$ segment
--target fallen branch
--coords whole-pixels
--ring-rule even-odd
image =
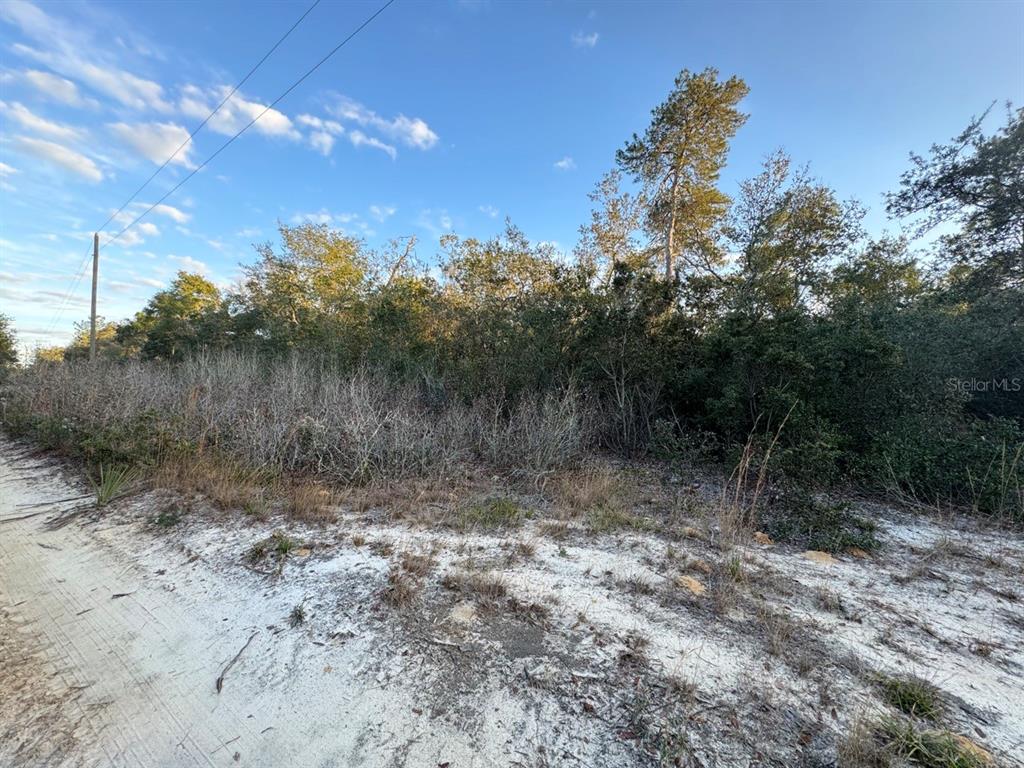
[[[224,680],[227,673],[238,660],[249,645],[258,633],[254,631],[246,642],[238,652],[225,667],[215,682],[215,687],[218,694],[222,691]]]

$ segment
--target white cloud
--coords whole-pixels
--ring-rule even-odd
[[[499,215],[499,210],[495,207],[488,204],[478,206],[478,210],[482,213],[491,218],[495,218]]]
[[[168,255],[168,259],[177,262],[183,271],[198,273],[202,275],[208,275],[210,270],[208,266],[203,262],[192,257],[186,256]]]
[[[571,41],[574,47],[581,48],[594,48],[597,44],[599,40],[599,35],[597,32],[585,33],[581,31],[576,31],[571,36]]]
[[[0,110],[7,114],[11,118],[25,128],[37,134],[60,140],[72,140],[78,137],[79,131],[75,129],[46,119],[37,115],[20,103],[16,102],[8,103],[0,101]]]
[[[134,226],[142,236],[158,236],[160,233],[158,226],[150,222],[140,222]]]
[[[152,213],[165,216],[171,219],[176,223],[183,224],[190,220],[191,215],[182,211],[176,207],[162,203],[157,205],[153,208]],[[143,204],[137,204],[141,207],[143,206],[148,208],[150,206]]]
[[[71,81],[48,72],[29,69],[22,73],[23,79],[44,96],[50,100],[74,107],[88,106],[92,107],[99,106],[95,100],[84,98],[80,93],[75,83]]]
[[[331,114],[339,119],[357,123],[368,130],[372,129],[388,138],[414,148],[422,150],[429,150],[438,143],[439,137],[422,118],[410,118],[401,114],[389,121],[363,105],[345,96],[337,96],[335,103],[327,109]]]
[[[561,171],[568,171],[576,169],[576,164],[572,157],[566,156],[552,164],[554,168]]]
[[[8,0],[0,4],[0,17],[19,28],[24,35],[44,48],[42,50],[18,42],[10,48],[17,54],[43,63],[59,74],[84,82],[94,89],[110,96],[125,106],[140,110],[151,109],[168,113],[172,107],[163,97],[163,89],[158,83],[136,76],[111,63],[107,47],[98,43],[92,30],[69,24],[60,19],[50,16],[38,7],[22,0]]]
[[[112,132],[139,154],[157,165],[162,165],[183,143],[187,142],[172,162],[188,168],[195,167],[189,156],[193,146],[186,128],[173,123],[116,123],[108,125]]]
[[[334,218],[326,209],[322,209],[318,212],[314,213],[297,213],[291,217],[290,221],[294,225],[306,223],[323,224],[330,224]]]
[[[395,147],[384,142],[374,137],[370,137],[358,130],[353,130],[348,133],[348,137],[353,146],[368,146],[380,149],[390,156],[393,161],[397,156],[397,151]]]
[[[91,182],[100,182],[104,177],[103,173],[91,159],[77,152],[57,143],[41,139],[22,136],[17,136],[15,141],[25,152],[71,172]]]
[[[19,173],[17,169],[2,162],[0,162],[0,177],[7,177]]]
[[[295,140],[301,138],[301,134],[294,126],[291,119],[276,109],[267,109],[267,105],[246,99],[240,92],[236,92],[231,97],[206,124],[213,130],[221,134],[231,136],[237,133],[266,110],[253,126],[254,130],[264,135],[275,137],[283,137]],[[179,103],[179,108],[186,116],[204,120],[231,91],[231,86],[220,86],[210,89],[204,90],[194,85],[187,85],[182,88],[182,97]]]
[[[164,282],[156,279],[143,277],[137,278],[137,282],[142,285],[155,288],[161,288],[164,286]]]
[[[344,127],[335,121],[322,119],[308,114],[302,114],[296,117],[296,123],[312,129],[308,135],[309,145],[325,156],[329,155],[335,143],[335,137],[344,134]]]
[[[372,217],[380,223],[384,223],[389,218],[395,214],[397,210],[395,206],[386,206],[370,205],[369,210]]]

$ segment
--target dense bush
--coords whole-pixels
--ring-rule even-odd
[[[608,174],[591,198],[598,204],[571,259],[529,239],[512,225],[492,240],[443,236],[440,271],[417,265],[413,240],[378,251],[324,225],[280,226],[282,246],[262,245],[240,284],[225,294],[199,276],[183,273],[131,320],[102,328],[101,357],[115,363],[91,367],[38,364],[13,379],[9,422],[56,447],[73,445],[91,461],[115,460],[134,450],[146,456],[169,445],[212,446],[259,466],[320,472],[353,481],[446,471],[466,459],[533,473],[573,459],[589,448],[728,461],[742,445],[762,446],[778,433],[771,469],[805,488],[845,482],[897,490],[926,503],[963,503],[985,513],[1024,518],[1024,241],[1024,207],[1018,178],[1024,163],[1024,112],[1009,112],[1006,127],[986,137],[975,120],[961,137],[914,161],[888,208],[925,226],[948,225],[930,261],[920,260],[902,239],[865,240],[860,209],[774,154],[732,201],[715,186],[728,142],[745,118],[736,108],[746,86],[710,71],[682,74],[666,103],[654,111],[651,129],[620,153],[621,166],[639,181],[639,194],[620,193],[620,173]],[[660,151],[690,128],[702,131],[708,146],[674,154]],[[83,335],[63,356],[71,362],[83,356]]]

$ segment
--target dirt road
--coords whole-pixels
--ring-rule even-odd
[[[1024,655],[1019,589],[1024,563],[1024,538],[1004,531],[959,530],[942,521],[877,509],[884,553],[872,558],[822,556],[755,542],[723,551],[701,531],[671,540],[635,530],[599,536],[578,525],[545,537],[540,519],[517,529],[486,533],[402,523],[339,509],[338,522],[314,528],[287,518],[225,513],[168,492],[150,492],[97,511],[87,502],[88,489],[41,454],[0,440],[0,766],[69,766],[364,766],[425,768],[829,765],[856,719],[890,712],[879,693],[877,676],[913,673],[934,682],[943,703],[944,725],[979,740],[1009,765],[1024,765],[1024,710],[1018,698]],[[292,545],[276,563],[247,556],[285,531]],[[393,574],[416,583],[408,606],[387,599]],[[168,525],[156,523],[161,509],[182,513]],[[293,626],[289,619],[298,605],[305,619]]]
[[[340,627],[333,643],[311,642],[307,632],[287,628],[288,610],[302,598],[302,585],[269,589],[260,576],[225,578],[209,562],[168,539],[140,536],[131,520],[107,518],[50,529],[54,510],[73,508],[76,503],[56,501],[82,495],[86,489],[72,485],[42,458],[19,458],[8,445],[0,454],[0,617],[3,640],[0,649],[0,764],[24,766],[73,765],[78,766],[391,765],[413,756],[409,765],[485,765],[496,756],[469,744],[470,736],[422,715],[417,696],[403,685],[401,659],[394,665],[378,634],[365,622]],[[227,671],[219,694],[214,683],[245,645],[245,649]]]

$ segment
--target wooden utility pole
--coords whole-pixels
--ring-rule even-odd
[[[96,357],[96,322],[98,269],[99,253],[99,235],[95,232],[94,237],[92,279],[91,302],[90,329],[90,350],[89,357],[90,361],[94,361]]]

